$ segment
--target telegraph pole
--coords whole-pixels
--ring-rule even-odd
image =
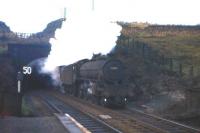
[[[94,6],[94,0],[92,0],[92,10],[93,12],[95,7]]]
[[[64,16],[63,17],[65,22],[66,18],[66,6],[64,9]]]

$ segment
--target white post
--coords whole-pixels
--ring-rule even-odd
[[[21,82],[22,81],[18,80],[18,84],[17,89],[18,87],[18,93],[22,92],[21,91]]]
[[[21,93],[21,81],[23,80],[23,76],[21,72],[19,71],[17,74],[17,92],[20,93]],[[23,68],[23,71],[26,71],[23,73],[27,72],[26,73],[30,72],[28,71],[29,69],[27,68]],[[31,68],[30,71],[31,73]],[[27,69],[28,69],[28,70],[27,70]]]

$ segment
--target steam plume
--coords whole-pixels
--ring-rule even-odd
[[[95,53],[99,53],[106,54],[111,51],[111,50],[114,46],[118,36],[120,35],[121,27],[115,23],[111,22],[113,20],[111,20],[104,16],[103,15],[91,10],[91,8],[90,7],[88,11],[83,8],[79,8],[81,9],[81,11],[77,12],[73,10],[67,15],[67,19],[63,24],[62,28],[56,31],[56,39],[51,39],[50,42],[52,45],[52,51],[51,51],[46,63],[45,64],[45,69],[48,70],[53,70],[56,66],[63,65],[67,65],[75,62],[82,59],[87,58],[91,58],[92,54]]]

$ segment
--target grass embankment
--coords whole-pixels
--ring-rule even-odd
[[[126,69],[132,89],[133,87],[137,93],[136,97],[140,103],[144,103],[149,106],[153,108],[157,112],[163,114],[167,114],[173,118],[179,117],[177,114],[181,114],[183,115],[188,114],[188,116],[197,115],[199,114],[195,113],[189,113],[194,110],[198,113],[199,107],[199,93],[195,93],[198,95],[191,94],[189,90],[199,90],[200,86],[199,82],[200,78],[200,26],[190,26],[156,25],[152,25],[145,23],[144,25],[135,23],[133,24],[125,23],[120,25],[122,25],[122,29],[117,46],[113,52],[115,56],[123,61],[127,69]]]
[[[145,23],[141,26],[143,24],[139,23],[134,23],[132,24],[128,24],[122,25],[123,29],[122,30],[122,35],[129,38],[129,39],[133,39],[136,41],[142,42],[146,44],[158,52],[158,53],[166,58],[173,58],[174,60],[173,65],[179,67],[180,63],[182,65],[183,73],[185,72],[183,71],[190,71],[192,65],[193,69],[195,75],[200,69],[200,26],[182,26],[176,25],[178,26],[170,25],[149,25]]]
[[[172,26],[168,25],[164,26],[154,25],[150,25],[144,28],[137,27],[137,25],[134,27],[124,27],[122,31],[122,34],[131,38],[133,38],[139,41],[145,42],[155,48],[159,49],[164,55],[169,56],[169,55],[174,57],[181,56],[197,57],[200,58],[200,52],[199,54],[200,46],[200,26]]]

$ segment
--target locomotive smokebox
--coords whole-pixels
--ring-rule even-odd
[[[121,82],[123,80],[124,74],[124,67],[120,60],[111,59],[113,60],[94,60],[85,63],[81,66],[80,70],[80,74],[81,78],[92,80],[103,80],[109,82]]]

